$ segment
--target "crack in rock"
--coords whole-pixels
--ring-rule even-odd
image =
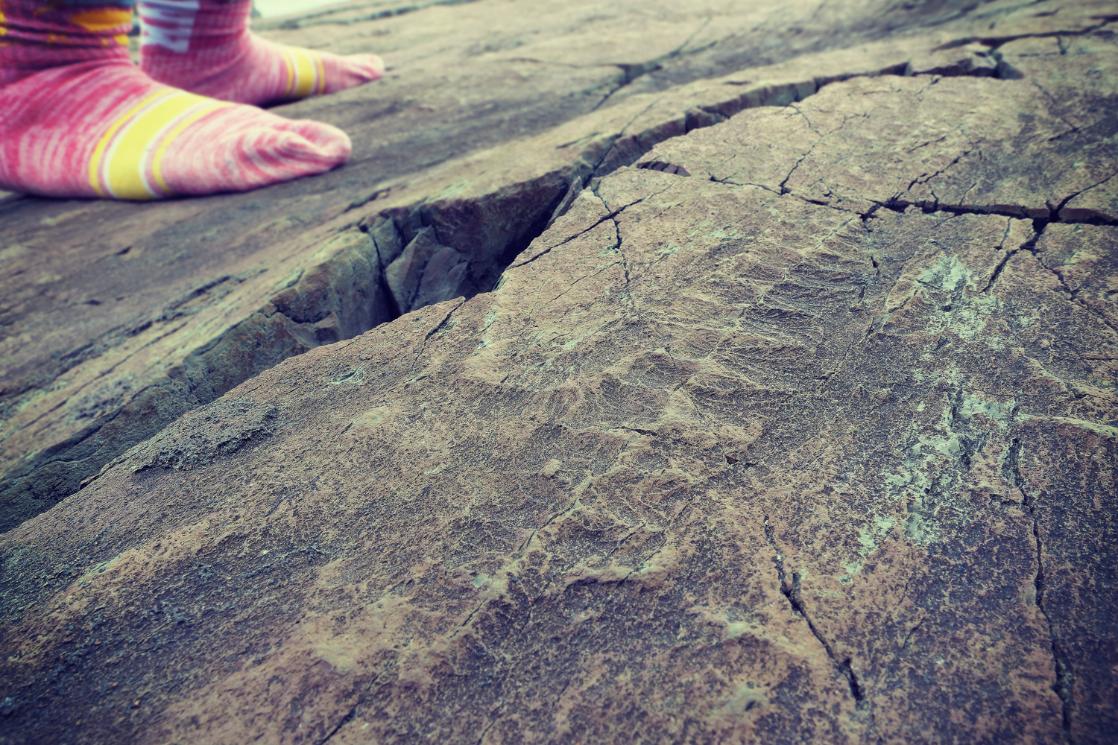
[[[795,104],[833,83],[853,78],[908,73],[912,64],[906,61],[867,72],[843,73],[746,90],[718,102],[701,104],[630,133],[631,126],[663,98],[657,96],[618,131],[602,140],[600,153],[590,150],[571,164],[533,179],[512,183],[492,193],[467,199],[449,199],[387,210],[357,223],[365,245],[330,261],[272,298],[269,306],[195,352],[187,363],[186,391],[180,391],[181,381],[148,385],[117,412],[31,458],[7,475],[5,491],[34,492],[33,511],[13,518],[17,523],[72,493],[101,466],[187,410],[212,400],[229,388],[288,357],[321,344],[349,338],[425,305],[488,291],[496,287],[505,270],[533,262],[555,246],[515,264],[517,257],[573,204],[574,198],[595,180],[637,161],[657,144],[714,125],[750,108]],[[910,206],[947,211],[1040,216],[1039,211],[1019,206],[958,206],[894,200],[880,206],[900,211]],[[667,61],[691,52],[689,45],[707,27],[708,19],[678,47],[652,63],[626,71],[627,85]],[[1048,220],[1112,226],[1117,221],[1083,212],[1065,214],[1073,196],[1063,200]],[[145,394],[145,406],[164,395],[176,400],[159,402],[160,420],[146,417],[144,427],[118,426],[144,408],[137,397]],[[623,268],[627,298],[633,305],[631,263],[623,248],[615,213],[616,244]],[[72,477],[43,481],[36,476],[44,467],[68,462]],[[469,0],[441,0],[384,12],[394,14]],[[388,191],[381,188],[350,204],[351,210],[381,198]],[[240,344],[254,351],[249,360],[232,353]],[[104,424],[118,418],[112,438],[104,437]],[[668,164],[662,170],[684,176],[686,171]],[[187,311],[172,309],[164,323]],[[268,349],[261,348],[259,338],[274,340]],[[204,381],[216,377],[223,381],[218,387]],[[791,194],[812,204],[833,205]],[[982,72],[959,70],[957,75],[976,75]],[[658,163],[641,166],[659,171]]]
[[[775,538],[774,531],[767,515],[763,522],[764,533],[767,541],[774,552],[772,560],[777,574],[781,594],[785,597],[794,613],[804,620],[811,634],[821,646],[836,671],[846,682],[851,697],[855,702],[856,708],[869,714],[872,730],[872,705],[852,665],[851,657],[839,658],[832,645],[817,627],[804,605],[800,592],[800,576],[798,572],[793,571],[790,580],[786,571],[783,554],[780,550]]]
[[[1041,536],[1036,499],[1025,487],[1025,481],[1020,471],[1019,461],[1021,446],[1019,439],[1013,438],[1006,460],[1008,474],[1012,482],[1021,493],[1023,506],[1031,522],[1031,532],[1035,550],[1036,571],[1033,578],[1035,605],[1046,623],[1049,637],[1055,678],[1052,687],[1061,702],[1061,725],[1064,742],[1073,743],[1072,730],[1073,698],[1072,694],[1073,674],[1058,637],[1055,623],[1045,603],[1045,596],[1047,589],[1044,560],[1044,544]]]
[[[621,69],[622,73],[620,80],[606,95],[593,106],[592,111],[600,109],[614,96],[623,89],[638,80],[662,68],[664,64],[685,54],[691,54],[698,53],[713,46],[713,43],[688,51],[687,47],[711,22],[713,18],[707,17],[696,30],[689,35],[679,46],[666,54],[644,63],[634,64],[622,64],[616,65]]]
[[[623,240],[620,223],[617,217],[621,210],[611,210],[607,201],[600,193],[596,186],[592,191],[595,197],[600,201],[607,212],[607,216],[613,224],[615,236],[614,245],[610,248],[620,255],[624,281],[624,294],[632,308],[639,314],[639,308],[632,294],[631,287],[632,282],[629,262],[623,247]]]

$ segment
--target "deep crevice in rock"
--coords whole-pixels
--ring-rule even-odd
[[[466,200],[447,200],[388,211],[362,221],[359,227],[373,238],[398,315],[457,296],[469,297],[495,288],[504,270],[528,264],[561,245],[552,246],[526,260],[514,263],[517,257],[559,217],[567,211],[577,195],[597,180],[623,167],[632,165],[658,144],[722,122],[747,109],[768,106],[785,106],[805,99],[830,84],[855,78],[908,73],[910,64],[901,62],[873,72],[836,75],[761,89],[682,112],[675,120],[657,123],[649,129],[630,134],[628,125],[604,141],[596,158],[591,150],[571,166],[487,195]],[[460,282],[425,291],[419,285],[431,271],[435,253],[453,251],[452,267],[470,263],[468,275],[461,272],[451,278]],[[402,269],[399,262],[406,254],[422,254],[422,262]],[[628,204],[587,228],[585,232],[625,210]],[[463,220],[462,213],[472,212],[485,215],[485,219]],[[514,225],[500,225],[513,212],[518,218]],[[667,163],[663,170],[688,175]],[[682,53],[689,40],[667,57]],[[447,261],[434,262],[444,268]],[[964,77],[979,73],[961,72]]]

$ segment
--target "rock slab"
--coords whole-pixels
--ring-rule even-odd
[[[124,361],[156,391],[191,380],[190,395],[150,394],[146,410],[121,393],[114,418],[91,435],[92,471],[79,491],[0,536],[0,742],[122,742],[1110,742],[1118,722],[1118,408],[1115,393],[1118,228],[1112,188],[1117,46],[1106,4],[996,2],[892,9],[870,3],[804,5],[798,33],[776,5],[759,4],[618,64],[584,110],[438,163],[408,166],[372,197],[344,186],[278,204],[346,204],[325,217],[291,222],[292,241],[243,261],[246,268],[274,255],[278,268],[227,270],[239,248],[217,262],[226,278],[173,305],[166,344],[197,334],[199,351],[130,351],[91,328],[65,332],[94,346],[73,369]],[[481,32],[508,4],[484,1],[411,7],[370,4],[288,22],[284,35],[433,35],[432,18],[457,19],[478,58],[572,69],[571,52],[608,54],[558,22],[513,44]],[[135,220],[131,206],[15,203],[19,215]],[[597,11],[619,23],[617,53],[629,52],[658,18],[643,3]],[[148,410],[151,433],[96,433]],[[268,192],[231,201],[246,214],[278,209]],[[354,116],[365,93],[310,104]],[[785,36],[739,56],[760,27],[785,29]],[[494,117],[512,105],[494,88],[455,95],[491,97]],[[149,306],[174,282],[150,281]],[[174,235],[164,245],[201,261]],[[531,105],[561,108],[560,92]],[[12,433],[4,447],[39,437]],[[814,29],[839,28],[824,44]],[[358,179],[360,165],[333,178]]]

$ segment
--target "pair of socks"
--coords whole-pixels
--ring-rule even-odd
[[[142,0],[139,11],[143,27],[140,67],[133,66],[126,46],[132,11],[126,0],[0,0],[0,188],[49,196],[144,199],[245,190],[330,170],[344,162],[350,153],[350,139],[340,130],[320,122],[286,120],[255,106],[332,92],[379,79],[384,66],[374,54],[343,57],[275,44],[254,36],[247,30],[252,0]]]

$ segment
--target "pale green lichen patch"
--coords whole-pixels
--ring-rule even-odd
[[[736,239],[743,237],[742,233],[733,226],[724,224],[718,224],[713,221],[708,219],[698,223],[693,227],[689,229],[687,234],[689,239],[702,239],[708,241],[719,242]]]
[[[926,546],[938,540],[944,520],[965,518],[971,507],[961,494],[965,464],[977,454],[968,450],[981,449],[986,440],[981,431],[990,432],[991,425],[1003,437],[1013,423],[1017,403],[1015,399],[1000,400],[960,388],[951,401],[946,402],[934,426],[921,428],[914,423],[900,465],[883,475],[884,485],[893,502],[907,505],[904,535],[913,543]],[[872,536],[859,535],[859,543],[864,546]],[[957,371],[952,369],[946,377],[957,380]]]
[[[939,529],[931,517],[920,512],[912,512],[906,521],[905,534],[912,542],[922,546],[927,546],[937,541],[939,534]],[[917,505],[920,509],[924,507],[922,498]]]
[[[29,250],[26,246],[19,244],[10,244],[0,249],[0,261],[11,261],[21,257],[27,254]]]
[[[861,573],[867,559],[877,552],[882,541],[891,533],[896,521],[893,517],[885,515],[874,515],[870,524],[859,528],[857,536],[858,547],[857,559],[843,563],[843,573],[840,577],[840,581],[848,583],[856,576]]]
[[[940,332],[949,332],[961,339],[971,341],[982,336],[982,342],[993,349],[1003,349],[1004,341],[994,334],[985,334],[989,321],[1001,309],[1001,303],[995,295],[982,292],[976,274],[954,254],[940,257],[917,276],[916,281],[925,297],[939,305],[941,313],[929,320],[930,329]]]
[[[97,563],[89,569],[77,580],[77,584],[83,587],[88,585],[94,578],[111,570],[122,562],[123,558],[123,554],[119,554],[108,560]]]
[[[470,180],[459,180],[449,184],[434,196],[431,201],[435,201],[443,199],[448,199],[465,196],[470,192],[471,184]]]
[[[387,407],[377,407],[363,412],[352,418],[351,422],[353,426],[366,429],[373,429],[377,427],[387,420],[394,414],[393,410]]]
[[[492,309],[485,314],[482,327],[478,332],[480,339],[476,347],[479,350],[487,348],[492,345],[491,330],[499,317],[499,313],[497,309]]]
[[[891,502],[906,505],[909,513],[905,523],[905,536],[916,545],[926,546],[936,541],[939,534],[936,515],[945,507],[959,507],[950,503],[956,500],[959,475],[952,469],[964,451],[962,435],[953,428],[950,406],[945,406],[934,429],[927,431],[917,431],[910,439],[900,464],[892,471],[882,477]],[[935,502],[928,498],[935,494]]]
[[[920,273],[917,277],[917,281],[923,286],[949,293],[957,293],[962,291],[971,279],[971,275],[967,267],[954,255],[942,256]]]
[[[302,278],[304,274],[304,268],[297,268],[275,284],[273,289],[276,291],[281,291],[295,286]]]
[[[1006,429],[1010,424],[1017,401],[1013,398],[1006,401],[997,401],[976,393],[963,392],[959,409],[961,416],[965,419],[971,419],[977,416],[982,416],[994,423],[1001,429]]]

